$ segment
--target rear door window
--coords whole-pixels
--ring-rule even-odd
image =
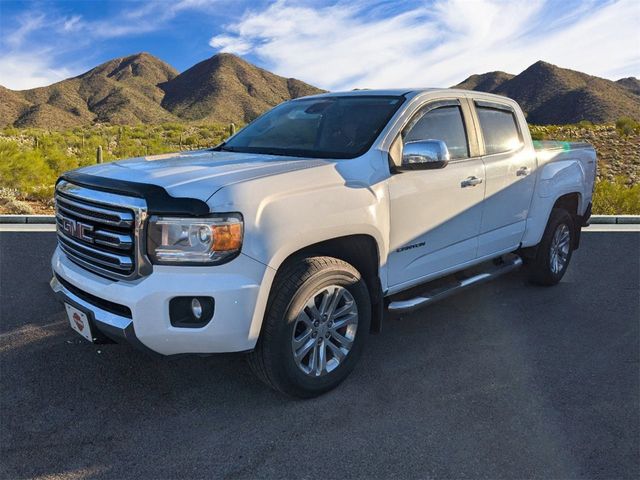
[[[476,105],[476,109],[480,124],[485,146],[485,153],[488,155],[512,151],[518,148],[522,145],[522,140],[514,113],[509,110],[484,106],[480,105]]]

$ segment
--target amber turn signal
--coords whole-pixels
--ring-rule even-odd
[[[238,250],[241,248],[243,235],[243,225],[240,223],[233,223],[235,224],[216,225],[212,225],[213,240],[212,249],[214,251],[229,251]]]

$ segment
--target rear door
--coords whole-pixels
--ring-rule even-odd
[[[534,171],[536,164],[534,150],[526,147],[516,112],[509,103],[491,102],[476,99],[470,102],[474,112],[479,131],[479,140],[485,168],[485,192],[484,207],[478,242],[478,258],[514,249],[519,246],[525,231],[526,223],[535,185]]]
[[[452,157],[446,167],[439,169],[396,172],[389,180],[390,202],[390,251],[388,259],[388,279],[390,287],[400,289],[440,272],[471,261],[475,259],[482,214],[484,164],[478,153],[476,137],[466,99],[435,100],[422,106],[402,130],[402,142],[433,139],[445,141]],[[465,180],[476,179],[468,185]]]

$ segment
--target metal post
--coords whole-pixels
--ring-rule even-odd
[[[103,163],[103,152],[102,147],[100,144],[97,148],[96,155],[96,162],[99,164]]]

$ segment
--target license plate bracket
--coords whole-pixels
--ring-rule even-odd
[[[93,343],[94,341],[88,314],[70,304],[65,303],[65,307],[67,315],[71,328],[81,335],[87,340]]]

